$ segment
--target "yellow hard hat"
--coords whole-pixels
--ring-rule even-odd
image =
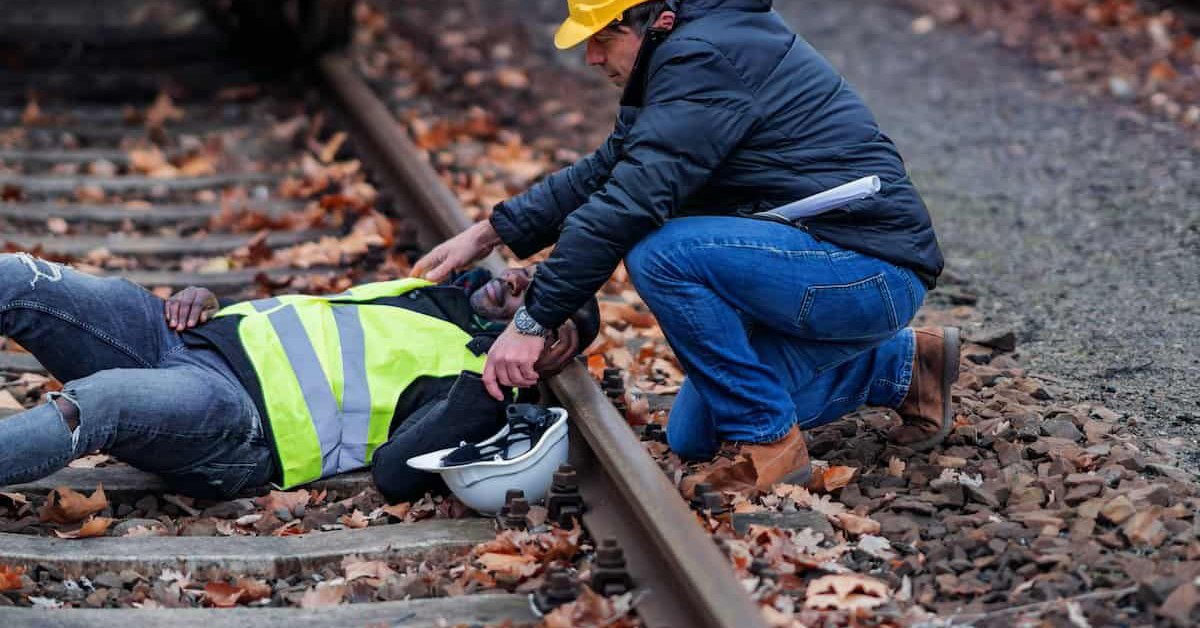
[[[620,19],[624,11],[649,0],[567,0],[569,15],[560,26],[555,35],[555,44],[558,49],[569,49],[583,42],[615,21]]]

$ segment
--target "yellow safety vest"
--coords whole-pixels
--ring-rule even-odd
[[[481,373],[486,357],[467,349],[471,336],[454,323],[398,307],[365,303],[376,299],[393,297],[433,284],[416,278],[359,285],[341,294],[329,296],[291,295],[240,303],[220,310],[215,316],[240,316],[237,333],[259,380],[267,420],[279,463],[283,489],[369,465],[375,450],[386,441],[398,398],[412,382],[423,376],[455,376],[465,370]]]

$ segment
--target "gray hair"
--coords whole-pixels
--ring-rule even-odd
[[[607,28],[611,28],[624,26],[630,29],[640,36],[644,36],[649,29],[668,5],[668,0],[649,0],[625,10],[621,18]]]

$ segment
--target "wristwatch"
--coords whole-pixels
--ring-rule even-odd
[[[545,338],[549,335],[549,331],[534,319],[527,311],[525,306],[520,306],[514,315],[513,323],[517,332],[523,335],[536,336]]]

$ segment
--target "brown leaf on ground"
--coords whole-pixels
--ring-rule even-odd
[[[544,625],[548,628],[573,628],[581,626],[604,626],[608,628],[632,628],[640,624],[628,614],[632,609],[632,596],[628,594],[609,599],[601,596],[585,586],[575,601],[559,607],[544,617]]]
[[[879,533],[881,529],[881,524],[875,520],[848,512],[845,512],[834,515],[833,521],[836,525],[851,534],[857,535],[870,534],[874,535]]]
[[[98,537],[103,536],[112,522],[112,519],[103,517],[92,517],[83,524],[80,529],[65,532],[58,530],[54,530],[53,533],[57,537],[65,539],[77,539]]]
[[[347,581],[353,581],[360,578],[367,578],[379,582],[396,573],[386,562],[379,560],[365,560],[360,556],[346,556],[341,563]]]
[[[732,459],[721,457],[714,463],[683,479],[680,486],[685,495],[690,497],[694,491],[696,484],[706,482],[711,484],[716,491],[724,491],[747,494],[753,491],[758,474],[753,462],[748,456],[739,455]]]
[[[823,492],[831,492],[844,487],[851,481],[857,471],[857,468],[846,466],[831,466],[829,468],[815,472],[810,487],[813,490]]]
[[[272,588],[267,582],[253,578],[247,577],[241,577],[236,580],[235,586],[245,591],[241,597],[241,601],[248,603],[263,599],[269,598],[272,594]]]
[[[50,492],[46,503],[39,512],[39,517],[42,522],[65,524],[76,523],[105,509],[108,505],[108,501],[105,495],[102,484],[98,484],[96,489],[91,496],[85,496],[64,486],[57,487]]]
[[[294,514],[298,507],[308,505],[311,495],[309,491],[305,489],[299,489],[299,490],[287,492],[281,491],[270,491],[267,495],[261,496],[255,499],[255,503],[266,511],[273,511],[283,508]]]
[[[184,117],[184,111],[174,105],[173,101],[169,95],[164,91],[159,93],[155,100],[147,109],[144,115],[145,125],[148,128],[160,128],[167,122],[176,122],[181,121]]]
[[[23,587],[21,576],[25,570],[23,567],[12,567],[5,565],[0,565],[0,591],[17,590]]]
[[[404,521],[408,514],[411,508],[411,504],[408,502],[401,502],[401,503],[384,506],[380,509],[393,518],[400,521]]]
[[[885,604],[890,597],[887,585],[875,579],[854,574],[827,575],[812,581],[807,588],[805,607],[816,610],[831,610],[850,611],[867,610]]]
[[[206,584],[203,590],[203,600],[206,605],[219,608],[230,608],[235,607],[245,594],[245,590],[238,586],[231,585],[225,582],[211,582]]]
[[[162,526],[132,526],[125,531],[124,537],[167,536],[167,529]]]
[[[130,170],[135,173],[158,178],[170,178],[179,176],[179,171],[171,165],[162,151],[156,147],[136,148],[129,151],[128,156]]]
[[[528,577],[534,574],[541,568],[541,564],[534,557],[520,554],[502,554],[489,552],[476,557],[476,562],[489,572],[500,575],[504,575],[514,578],[521,578]]]
[[[93,184],[80,185],[74,189],[74,196],[77,201],[83,203],[103,203],[106,199],[106,194],[102,188]]]
[[[301,520],[293,520],[271,532],[271,536],[283,537],[290,536],[302,535],[307,532]]]
[[[346,140],[347,136],[346,132],[337,132],[320,148],[319,157],[320,161],[327,164],[333,161],[338,151]]]
[[[368,527],[370,522],[366,515],[361,510],[355,509],[353,512],[343,515],[339,518],[339,522],[349,528],[355,529],[359,529]]]
[[[656,326],[656,321],[652,314],[644,307],[640,308],[632,304],[624,302],[603,300],[599,302],[601,312],[603,320],[609,322],[620,322],[638,328],[650,328]]]
[[[304,609],[322,608],[339,605],[341,603],[346,591],[346,585],[330,585],[322,583],[312,588],[308,589],[300,599],[299,606]]]
[[[267,230],[262,230],[252,237],[250,241],[245,245],[235,250],[229,257],[245,265],[250,266],[259,265],[272,259],[274,252],[266,242],[270,232]]]

